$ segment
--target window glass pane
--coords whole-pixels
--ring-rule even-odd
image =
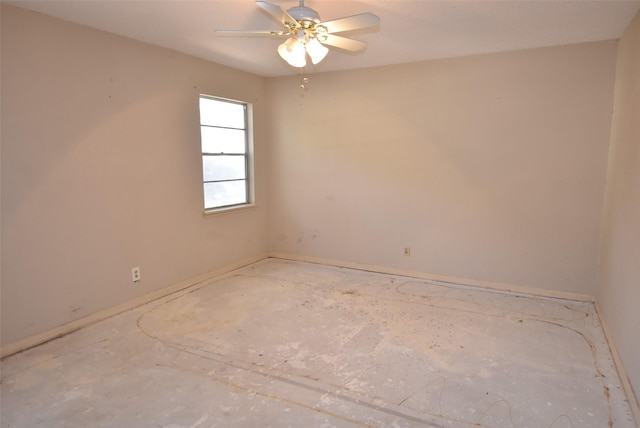
[[[204,156],[203,158],[203,175],[204,181],[232,180],[235,179],[246,179],[245,156]]]
[[[235,153],[244,154],[246,151],[245,136],[245,131],[241,130],[222,128],[201,126],[201,133],[202,149],[203,153]]]
[[[247,203],[246,180],[242,180],[240,181],[224,182],[208,183],[204,183],[205,205],[205,209]]]
[[[224,101],[201,97],[200,100],[200,112],[201,124],[204,125],[226,127],[245,129],[245,122],[244,105]]]

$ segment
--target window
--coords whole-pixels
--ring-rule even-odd
[[[200,109],[201,139],[203,170],[204,202],[205,210],[210,210],[245,205],[251,203],[249,144],[249,105],[241,102],[205,96],[200,96],[199,103]]]

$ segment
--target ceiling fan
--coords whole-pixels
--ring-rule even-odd
[[[359,52],[367,46],[366,42],[336,35],[338,33],[377,27],[381,24],[379,17],[372,13],[364,13],[328,21],[322,22],[318,13],[314,9],[304,6],[304,0],[299,0],[299,6],[290,8],[286,11],[276,4],[263,1],[255,1],[257,5],[285,27],[282,31],[273,31],[216,30],[217,33],[232,35],[249,36],[247,35],[289,36],[278,48],[279,55],[292,66],[300,68],[306,66],[306,58],[308,54],[313,64],[317,64],[324,59],[329,50],[328,46],[352,52]]]

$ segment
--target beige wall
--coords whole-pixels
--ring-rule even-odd
[[[233,262],[260,254],[267,250],[266,224],[264,79],[159,48],[4,5],[2,13],[2,343],[7,344]],[[231,214],[203,218],[199,142],[198,94],[205,93],[255,103],[255,141],[258,208]],[[143,282],[137,287],[132,284],[130,268],[140,265]]]
[[[638,13],[619,41],[615,90],[614,113],[612,123],[608,178],[600,280],[597,297],[625,368],[636,393],[640,394],[640,335],[637,330],[640,325],[640,13]]]
[[[602,42],[505,53],[312,76],[305,92],[299,88],[300,76],[268,80],[268,98],[271,117],[269,161],[270,198],[269,227],[271,251],[390,267],[477,280],[589,294],[595,293],[615,67],[616,41]],[[402,255],[405,246],[411,246],[411,256]]]

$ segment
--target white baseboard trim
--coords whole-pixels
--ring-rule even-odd
[[[603,316],[602,310],[598,302],[595,300],[595,306],[598,317],[609,346],[618,374],[630,406],[634,418],[637,425],[640,427],[640,404],[625,369],[618,351],[616,347],[607,324]]]
[[[252,257],[227,265],[206,273],[197,276],[168,286],[156,291],[140,296],[104,310],[97,312],[63,325],[44,332],[1,347],[0,350],[0,359],[15,354],[63,336],[110,317],[135,308],[155,300],[194,286],[205,281],[267,258],[268,254],[263,254]]]
[[[535,296],[556,298],[568,300],[594,302],[595,300],[594,296],[583,294],[515,285],[442,275],[382,266],[371,265],[351,262],[276,252],[271,252],[267,255],[272,258],[277,258],[287,260],[329,265],[339,267],[410,277],[440,282],[495,290],[498,291],[522,294]]]

